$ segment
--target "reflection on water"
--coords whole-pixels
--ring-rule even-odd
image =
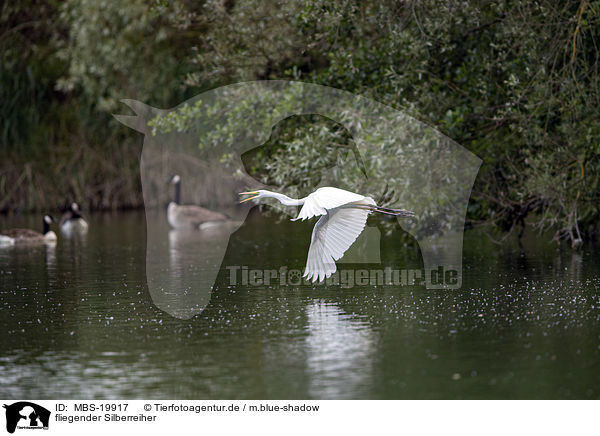
[[[150,223],[147,246],[146,267],[149,291],[155,304],[170,315],[187,320],[202,311],[210,302],[211,292],[227,249],[230,234],[243,223],[237,222],[223,222],[198,230],[176,230],[170,228],[164,216],[158,215],[149,219]]]
[[[320,285],[295,287],[274,285],[247,287],[230,283],[227,265],[246,265],[250,268],[303,268],[312,223],[277,222],[259,214],[250,214],[249,222],[232,235],[228,246],[206,251],[198,241],[219,237],[219,228],[213,233],[176,233],[165,227],[160,235],[164,256],[146,265],[146,221],[142,213],[91,216],[89,233],[83,241],[60,238],[55,247],[0,247],[0,320],[3,336],[0,357],[0,396],[7,398],[431,398],[600,398],[600,305],[599,252],[588,245],[581,253],[556,250],[555,245],[533,238],[522,245],[508,243],[500,248],[473,233],[466,234],[462,290],[427,290],[421,287],[367,286],[342,289]],[[146,276],[177,287],[195,304],[203,304],[193,287],[203,278],[203,262],[217,262],[220,248],[226,252],[209,304],[201,314],[189,319],[174,318],[159,307],[171,303],[168,298],[156,305],[146,283]],[[418,268],[423,265],[417,250],[400,244],[393,235],[381,238],[381,262],[392,267]],[[0,227],[34,226],[39,217],[1,219]],[[149,218],[153,229],[161,229],[163,216]]]
[[[306,340],[307,356],[307,370],[310,375],[309,396],[313,398],[323,398],[334,399],[339,397],[348,398],[362,394],[367,395],[373,382],[374,361],[376,356],[375,338],[365,322],[361,322],[360,318],[349,316],[337,306],[324,300],[315,300],[306,307],[309,335]]]

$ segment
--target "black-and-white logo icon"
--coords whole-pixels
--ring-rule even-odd
[[[45,408],[34,403],[22,401],[3,406],[6,410],[6,428],[9,433],[14,433],[16,429],[48,429],[50,416],[51,412]]]

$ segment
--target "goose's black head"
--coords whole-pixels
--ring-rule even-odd
[[[68,219],[77,219],[82,217],[80,208],[76,202],[72,202],[67,211],[68,217]]]
[[[181,204],[181,177],[177,174],[175,174],[168,179],[168,183],[171,184],[175,185],[175,195],[174,202],[177,204]]]
[[[167,181],[168,184],[177,184],[181,183],[181,178],[178,174],[174,174],[174,175],[168,178]]]
[[[44,235],[50,231],[50,225],[52,222],[56,222],[56,219],[51,215],[45,215],[43,218],[43,233]]]

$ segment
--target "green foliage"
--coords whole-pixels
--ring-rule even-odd
[[[454,1],[358,2],[343,0],[333,2],[313,0],[304,3],[270,4],[278,24],[270,28],[262,19],[258,0],[234,3],[228,8],[215,9],[220,18],[207,25],[206,38],[217,43],[198,45],[197,61],[209,61],[210,67],[196,77],[197,83],[214,82],[226,75],[230,81],[266,78],[300,79],[350,90],[402,109],[436,127],[481,157],[484,163],[476,184],[469,216],[473,223],[492,220],[499,230],[511,230],[526,219],[541,229],[553,228],[557,238],[568,236],[575,243],[585,234],[597,233],[599,168],[598,71],[598,38],[600,1],[548,2],[508,1],[480,2]],[[295,167],[272,156],[277,162],[264,162],[263,169],[269,169],[277,180],[297,180]],[[299,151],[292,142],[279,144],[289,151]],[[300,133],[297,139],[307,145],[314,144]],[[254,64],[250,69],[246,63],[251,59]],[[242,35],[254,36],[247,40]],[[254,40],[260,35],[260,44]],[[281,50],[282,41],[287,49]]]
[[[125,97],[141,99],[157,105],[173,104],[186,96],[178,78],[185,73],[178,47],[184,47],[184,37],[174,40],[175,29],[165,23],[174,11],[159,17],[152,9],[153,3],[141,1],[128,2],[126,8],[122,2],[73,0],[63,2],[30,0],[23,2],[4,2],[0,16],[0,117],[3,121],[0,132],[0,210],[52,210],[76,200],[86,207],[101,208],[140,207],[142,203],[138,178],[140,141],[113,119],[109,111],[119,111],[118,100]]]
[[[25,188],[9,189],[28,179],[25,163],[36,166],[42,159],[61,169],[65,161],[83,159],[81,172],[61,186],[70,195],[83,192],[104,198],[96,204],[131,204],[137,188],[137,172],[130,170],[118,185],[131,187],[128,197],[103,191],[114,189],[99,182],[117,155],[128,169],[137,167],[137,149],[126,129],[116,128],[107,112],[120,111],[119,98],[135,98],[156,106],[169,107],[205,89],[240,81],[260,79],[297,79],[352,91],[400,109],[437,128],[484,160],[468,212],[471,223],[493,222],[499,231],[510,231],[525,221],[575,242],[597,233],[600,178],[599,59],[600,0],[530,2],[526,0],[466,1],[398,1],[310,0],[306,1],[212,0],[135,0],[130,2],[78,0],[4,3],[0,17],[0,107],[3,162],[0,171],[0,208],[33,205]],[[322,118],[301,118],[283,123],[267,149],[246,158],[249,169],[260,179],[302,190],[315,182],[310,174],[340,158],[339,149],[330,146],[325,153],[317,153],[316,143],[352,145],[347,133]],[[186,129],[195,114],[191,107],[187,114],[173,115],[167,124],[175,129]],[[31,174],[48,173],[35,183],[44,187],[57,174],[42,166]],[[108,171],[117,179],[119,171]]]
[[[0,125],[0,141],[4,147],[17,155],[21,155],[24,151],[22,146],[31,139],[31,125],[40,124],[44,111],[51,110],[53,93],[53,82],[61,74],[60,67],[51,57],[52,47],[47,41],[52,38],[54,27],[49,17],[55,9],[55,3],[32,0],[13,4],[7,2],[3,4],[0,14],[0,114],[2,121]]]
[[[68,72],[56,82],[56,88],[64,92],[81,90],[99,111],[107,112],[119,110],[119,99],[127,97],[158,106],[173,103],[181,88],[179,79],[186,71],[179,59],[184,55],[174,43],[173,29],[165,24],[170,14],[162,15],[155,13],[150,2],[143,0],[128,1],[126,6],[117,1],[69,0],[61,4],[59,18],[68,30],[68,38],[59,39],[57,56],[68,64]]]

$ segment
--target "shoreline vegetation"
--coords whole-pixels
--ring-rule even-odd
[[[434,127],[484,160],[473,189],[467,216],[469,225],[492,224],[498,242],[529,227],[579,247],[583,241],[597,241],[600,212],[600,75],[600,2],[587,0],[550,2],[508,1],[411,1],[357,2],[348,0],[293,2],[234,1],[136,0],[129,2],[81,0],[52,1],[30,0],[0,6],[0,213],[57,211],[75,200],[87,211],[143,208],[139,168],[143,136],[119,124],[111,114],[128,112],[119,99],[133,98],[155,107],[170,108],[208,89],[240,81],[273,79],[300,80],[344,89],[403,110]],[[299,118],[283,123],[268,146],[246,159],[247,168],[253,176],[267,182],[285,181],[296,189],[311,185],[311,166],[298,173],[297,161],[311,155],[311,144],[331,143],[331,159],[352,140],[321,117]],[[301,148],[308,154],[289,156]]]

